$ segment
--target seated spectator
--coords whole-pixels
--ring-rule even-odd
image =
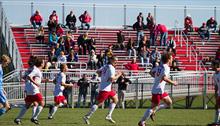
[[[52,33],[49,33],[49,43],[51,46],[55,46],[57,44],[58,40],[58,36],[56,35],[56,31],[52,31]]]
[[[161,59],[161,56],[160,51],[159,53],[157,46],[153,52],[152,50],[151,57],[151,58],[153,66],[155,66],[155,63],[158,62],[159,63]]]
[[[193,32],[193,21],[191,17],[192,16],[188,14],[185,18],[184,21],[184,23],[185,33],[192,32]]]
[[[125,36],[123,35],[121,30],[120,29],[118,33],[117,31],[117,43],[119,46],[121,50],[123,50],[125,46],[124,42],[125,40]]]
[[[90,51],[93,50],[95,51],[96,49],[95,45],[96,41],[95,38],[91,37],[91,39],[88,39],[87,44],[87,48],[88,52],[92,52]]]
[[[88,64],[89,65],[91,70],[94,70],[92,69],[96,70],[96,65],[98,60],[94,50],[91,50],[89,57]]]
[[[59,43],[57,43],[55,47],[55,54],[57,58],[60,54],[60,53],[62,50]]]
[[[145,69],[140,69],[137,63],[136,62],[136,58],[133,58],[131,62],[132,63],[128,63],[124,65],[127,70],[130,70],[129,74],[130,72],[130,76],[133,75],[137,75],[139,70],[143,70]]]
[[[40,26],[38,29],[36,36],[36,41],[37,39],[39,43],[44,43],[44,30],[43,26]]]
[[[106,64],[105,57],[105,51],[104,50],[100,50],[100,52],[97,56],[98,61],[97,62],[98,70],[100,68]]]
[[[143,21],[139,20],[137,22],[133,24],[133,29],[137,31],[137,36],[136,34],[137,38],[137,43],[136,45],[138,48],[141,40],[144,36],[144,26],[145,28]]]
[[[48,53],[48,62],[52,62],[53,57],[54,58],[58,58],[57,57],[55,53],[55,48],[53,47],[51,47],[50,51]]]
[[[59,48],[60,46],[61,50],[65,52],[65,47],[64,43],[65,45],[64,38],[65,37],[59,37],[59,38],[57,42],[58,44],[59,42]]]
[[[127,46],[127,48],[129,59],[130,59],[132,52],[133,54],[133,56],[136,57],[137,56],[134,42],[132,39],[133,38],[129,38]]]
[[[49,17],[49,20],[52,20],[56,22],[57,25],[58,23],[58,15],[57,15],[55,10],[54,9],[52,13]]]
[[[216,56],[215,59],[220,61],[220,46],[216,52]]]
[[[177,59],[175,57],[172,62],[171,71],[181,71],[180,67],[179,69],[179,64]]]
[[[159,32],[160,34],[160,46],[166,46],[166,44],[168,36],[168,31],[166,26],[162,24],[158,24],[156,28],[156,37]]]
[[[201,38],[203,43],[202,43],[204,46],[204,42],[205,38],[207,38],[207,42],[210,38],[210,33],[207,27],[205,21],[200,28],[198,30],[198,34],[199,34]]]
[[[67,15],[66,20],[66,25],[67,25],[69,29],[74,30],[76,30],[76,25],[75,27],[77,19],[76,18],[75,13],[74,15],[73,11],[69,11],[71,12]]]
[[[140,52],[142,47],[146,48],[150,48],[150,43],[148,39],[147,41],[147,36],[144,36],[141,40],[140,44],[137,50],[139,54],[139,52]]]
[[[213,30],[213,32],[216,32],[217,30],[217,21],[213,18],[215,17],[212,17],[208,20],[207,20],[206,24],[208,28],[209,31]]]
[[[66,54],[69,54],[70,49],[72,49],[75,45],[75,44],[71,38],[69,37],[67,37],[64,43],[65,51]]]
[[[58,37],[61,37],[64,33],[64,31],[62,27],[61,28],[61,24],[58,24],[56,28],[56,33]]]
[[[90,28],[90,24],[88,23],[90,23],[92,19],[87,11],[83,11],[85,12],[79,17],[79,19],[81,23],[81,28],[84,29],[85,29],[85,25],[86,26],[88,31]]]
[[[172,36],[170,40],[168,41],[167,48],[171,48],[173,53],[176,55],[176,43],[173,36]]]
[[[79,36],[77,40],[77,42],[79,50],[79,55],[83,55],[81,54],[86,55],[86,52],[87,48],[86,50],[88,39],[89,41],[88,37],[88,33],[86,33],[84,34]]]
[[[49,20],[47,24],[48,26],[48,30],[50,34],[52,31],[56,31],[57,25],[58,25],[54,19],[50,20]]]
[[[67,62],[75,62],[74,51],[75,50],[71,49],[69,55],[67,57]],[[67,65],[69,69],[73,69],[74,65],[75,64],[69,63]]]
[[[63,63],[67,62],[66,56],[65,55],[63,51],[61,51],[59,57],[58,55],[58,59],[57,57],[59,63]]]
[[[153,28],[155,24],[155,20],[151,13],[148,13],[147,19],[146,17],[147,23],[146,28],[148,29],[152,29]]]
[[[110,44],[107,50],[106,48],[105,54],[107,62],[108,62],[108,59],[114,56],[113,53],[113,49],[112,51],[113,46],[111,45]]]
[[[146,61],[147,59],[147,52],[145,47],[142,47],[140,50],[139,54],[138,55],[139,58],[141,62],[141,65],[143,66],[146,65],[144,64],[148,62]],[[147,60],[149,61],[149,59]],[[149,62],[147,63],[149,64]],[[148,56],[148,58],[149,58],[149,57]]]
[[[42,23],[43,20],[41,15],[40,14],[38,10],[36,10],[36,12],[31,16],[30,21],[33,26],[34,29],[36,29],[36,25],[38,25],[40,27]]]

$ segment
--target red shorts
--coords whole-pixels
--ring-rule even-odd
[[[64,103],[66,100],[64,96],[55,96],[54,98],[54,102],[57,104]]]
[[[43,97],[41,93],[38,93],[34,95],[27,95],[25,99],[25,102],[28,103],[39,102],[43,101]]]
[[[152,94],[152,103],[156,104],[154,105],[159,105],[160,104],[160,100],[164,98],[165,97],[169,96],[167,92],[162,93],[164,94]]]
[[[100,91],[97,97],[97,101],[100,103],[104,102],[105,100],[116,95],[115,91]]]

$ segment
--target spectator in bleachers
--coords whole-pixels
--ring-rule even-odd
[[[162,24],[158,24],[156,28],[156,37],[159,32],[160,34],[160,46],[166,46],[166,44],[168,36],[168,31],[166,26]]]
[[[70,49],[72,49],[75,45],[74,41],[69,37],[66,37],[64,44],[65,48],[66,55],[67,54],[69,54]]]
[[[181,71],[181,69],[179,67],[179,63],[177,59],[175,57],[172,62],[171,71]]]
[[[151,52],[151,58],[153,66],[155,66],[155,63],[158,62],[159,63],[161,59],[161,54],[158,49],[157,46],[154,51]]]
[[[140,21],[141,22],[145,21],[144,20],[142,12],[139,12],[139,16],[138,14],[137,19],[138,23]]]
[[[91,39],[88,39],[87,44],[87,48],[88,52],[91,52],[91,50],[94,50],[95,52],[96,48],[95,46],[96,42],[95,38],[91,37]]]
[[[87,11],[83,11],[85,12],[79,17],[79,19],[81,23],[81,28],[84,29],[85,29],[85,25],[86,26],[88,31],[90,28],[90,23],[92,19]]]
[[[49,42],[50,46],[52,46],[56,45],[58,41],[58,37],[56,33],[56,31],[52,31],[52,33],[49,33]]]
[[[146,48],[150,48],[150,43],[148,39],[147,41],[147,36],[145,35],[142,39],[139,46],[137,50],[138,50],[138,54],[140,52],[142,47]]]
[[[59,37],[58,41],[56,42],[59,43],[59,47],[60,47],[62,51],[65,51],[65,45],[64,47],[65,42],[64,44],[64,38],[63,37]]]
[[[144,22],[140,20],[137,20],[137,22],[133,24],[133,29],[137,31],[137,42],[136,46],[139,47],[139,44],[142,38],[143,36],[144,38]]]
[[[56,28],[56,33],[58,37],[60,37],[64,34],[64,30],[61,26],[61,24],[58,24]]]
[[[173,53],[176,55],[176,43],[173,36],[172,36],[170,40],[168,41],[167,48],[171,48]]]
[[[204,46],[204,41],[207,37],[207,42],[210,38],[210,33],[207,27],[205,22],[203,22],[202,25],[198,30],[198,34],[199,34],[201,38],[203,43],[202,43]]]
[[[96,70],[96,66],[98,59],[97,60],[97,55],[96,55],[94,50],[91,50],[91,51],[89,55],[88,65],[92,71],[93,69]]]
[[[108,63],[108,59],[114,56],[113,53],[113,49],[112,51],[113,46],[111,44],[110,46],[109,44],[108,49],[105,50],[105,59],[106,63]]]
[[[89,80],[87,79],[87,75],[85,74],[83,74],[82,78],[78,80],[77,86],[78,85],[79,86],[79,90],[78,99],[77,105],[78,109],[80,106],[82,95],[83,97],[83,107],[85,107],[87,94],[89,85]]]
[[[57,58],[59,56],[61,51],[62,51],[62,48],[61,48],[59,43],[57,43],[55,47],[55,54]]]
[[[117,43],[119,46],[121,50],[123,50],[125,46],[124,42],[125,40],[125,36],[122,34],[122,30],[119,30],[119,32],[117,32]]]
[[[140,69],[136,61],[136,58],[132,58],[132,59],[131,63],[128,63],[124,65],[126,69],[130,71],[129,73],[131,77],[132,74],[133,75],[137,75],[139,70],[143,70],[144,69]]]
[[[79,50],[79,55],[83,55],[81,54],[86,55],[86,53],[87,41],[89,40],[88,37],[88,33],[86,33],[84,34],[79,36],[77,40],[77,42]]]
[[[145,63],[147,67],[148,66],[150,65],[150,55],[151,51],[150,53],[150,48],[142,47],[140,52],[139,55],[139,56],[142,66],[145,66]]]
[[[151,46],[155,46],[155,42],[157,38],[156,33],[156,25],[153,25],[151,29],[149,29],[150,31],[150,44]]]
[[[36,29],[36,25],[38,25],[40,27],[42,24],[43,19],[38,10],[36,10],[36,12],[31,16],[30,21],[33,26],[34,29]]]
[[[57,15],[55,10],[54,9],[52,13],[49,17],[49,20],[53,20],[57,23],[55,24],[58,24],[58,15]]]
[[[73,11],[69,11],[71,12],[67,15],[66,20],[66,25],[67,25],[69,29],[74,30],[76,30],[76,25],[75,27],[77,19],[76,18],[75,13],[74,15]]]
[[[100,50],[100,52],[97,56],[98,61],[97,62],[98,69],[105,65],[106,64],[105,59],[105,52],[102,50]]]
[[[98,74],[93,74],[92,78],[91,79],[91,92],[90,105],[92,106],[96,101],[96,97],[98,96],[99,90],[99,85],[98,85],[100,82],[100,78],[96,75]]]
[[[215,59],[220,61],[220,46],[216,52],[216,56]]]
[[[63,63],[67,62],[66,55],[65,57],[64,51],[61,51],[59,57],[58,55],[58,59],[57,57],[59,63]]]
[[[118,85],[118,96],[119,102],[118,103],[118,107],[120,107],[120,103],[122,105],[122,109],[125,109],[125,98],[127,87],[130,83],[131,85],[131,82],[126,76],[123,72],[122,75],[118,78],[116,82]]]
[[[56,31],[57,25],[58,25],[54,19],[50,20],[49,20],[47,24],[48,26],[48,32],[51,33],[52,31]]]
[[[192,16],[188,14],[185,18],[184,21],[184,26],[186,35],[188,32],[193,32],[193,21],[191,17]]]
[[[132,38],[129,38],[127,45],[127,49],[129,58],[129,60],[133,52],[133,56],[136,57],[136,51],[134,42]]]
[[[155,24],[155,20],[151,13],[148,13],[148,15],[146,19],[147,21],[146,28],[148,29],[152,29]]]
[[[36,36],[36,41],[37,39],[39,43],[44,43],[44,30],[43,26],[40,26],[38,29]]]
[[[69,54],[66,59],[67,59],[67,62],[75,62],[75,60],[74,53],[75,53],[73,49],[71,49]],[[69,63],[67,64],[69,69],[73,69],[74,65],[71,63]]]
[[[213,32],[216,32],[217,30],[217,21],[213,18],[215,17],[212,17],[208,20],[207,20],[206,24],[208,28],[209,31],[213,30]]]
[[[55,53],[55,48],[53,47],[51,47],[50,51],[48,53],[48,62],[52,62],[52,59],[57,58],[56,54]]]
[[[80,61],[79,60],[78,52],[75,52],[74,55],[74,61],[76,62]]]

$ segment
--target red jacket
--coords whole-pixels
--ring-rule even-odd
[[[168,31],[165,25],[159,24],[161,25],[158,25],[156,29],[157,31],[158,32],[163,33],[168,32]]]
[[[91,17],[88,15],[86,15],[82,14],[79,18],[79,20],[83,23],[89,23],[91,21]]]
[[[56,15],[51,14],[49,17],[50,20],[54,19],[58,25],[58,16]]]
[[[35,21],[36,22],[42,22],[43,19],[42,19],[41,15],[37,15],[35,14],[31,16],[30,21],[31,22]]]
[[[185,28],[186,27],[194,25],[193,24],[192,18],[186,17],[184,23]]]
[[[143,70],[145,69],[140,69],[137,63],[129,63],[125,65],[124,65],[126,69],[134,71]]]

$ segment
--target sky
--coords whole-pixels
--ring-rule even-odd
[[[56,10],[58,14],[61,24],[63,19],[62,12],[62,3],[64,3],[65,9],[64,19],[71,9],[74,11],[77,17],[86,10],[89,12],[93,19],[91,23],[97,26],[121,26],[126,23],[126,25],[132,25],[136,21],[136,17],[139,12],[143,12],[145,19],[148,12],[152,13],[155,17],[158,23],[165,24],[170,28],[177,27],[182,27],[184,18],[184,6],[187,6],[186,14],[190,14],[192,17],[196,26],[202,25],[202,22],[206,22],[208,18],[214,16],[214,7],[217,7],[216,12],[217,17],[217,21],[220,21],[220,0],[30,0],[25,0],[21,1],[14,0],[10,0],[6,1],[2,1],[7,16],[11,24],[30,24],[29,19],[31,15],[31,8],[30,3],[33,2],[34,4],[34,10],[39,10],[44,19],[45,26],[50,14],[53,10]],[[126,16],[124,16],[124,6],[126,3]],[[95,13],[93,9],[93,4],[96,4]],[[154,6],[156,4],[156,11],[155,13]],[[80,25],[79,21],[76,25]]]

